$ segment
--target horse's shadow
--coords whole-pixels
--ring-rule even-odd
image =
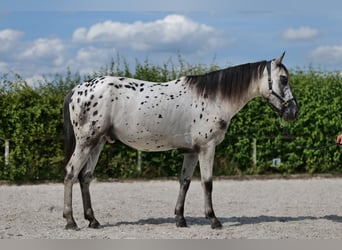
[[[342,223],[342,216],[336,215],[329,215],[316,217],[314,216],[300,216],[296,217],[284,216],[275,216],[261,215],[259,216],[254,216],[250,217],[246,216],[238,217],[227,217],[229,218],[220,217],[219,219],[223,224],[228,223],[231,224],[227,226],[237,226],[257,224],[263,223],[280,222],[284,223],[289,222],[303,221],[310,220],[312,221],[324,219],[324,220],[328,220],[339,223]],[[171,217],[162,217],[158,218],[152,218],[142,219],[135,221],[120,221],[114,224],[106,224],[102,227],[108,227],[124,225],[152,225],[171,224],[175,224],[175,218]],[[189,216],[191,217],[186,217],[187,222],[189,226],[194,225],[208,225],[209,221],[203,217],[193,217]]]

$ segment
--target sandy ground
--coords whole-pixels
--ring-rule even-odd
[[[199,181],[192,181],[186,201],[185,214],[189,228],[176,228],[173,213],[178,191],[178,182],[172,180],[162,181],[112,182],[108,183],[92,182],[91,191],[95,214],[103,227],[99,229],[89,229],[87,221],[83,217],[83,212],[79,185],[74,185],[74,216],[81,230],[76,231],[64,229],[65,221],[62,217],[63,199],[63,184],[17,185],[0,185],[0,239],[127,239],[163,239],[167,238],[186,239],[205,238],[241,239],[342,239],[342,178],[314,178],[310,179],[295,179],[247,180],[243,181],[231,180],[214,180],[214,186],[213,199],[215,212],[224,227],[220,230],[213,230],[203,215],[203,192]]]

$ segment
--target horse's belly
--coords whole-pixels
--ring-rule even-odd
[[[151,134],[139,134],[139,132],[136,136],[132,136],[128,135],[124,136],[117,135],[117,138],[123,143],[131,147],[141,151],[155,152],[160,151],[165,151],[173,149],[182,148],[186,149],[187,148],[191,149],[192,147],[191,138],[190,134],[181,134],[169,135],[161,133]]]

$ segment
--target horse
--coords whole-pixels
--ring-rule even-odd
[[[259,96],[263,97],[271,107],[277,111],[278,115],[287,121],[293,121],[297,118],[299,110],[296,99],[291,89],[288,69],[282,64],[285,52],[279,58],[230,67],[201,75],[189,75],[164,83],[149,82],[130,78],[106,76],[98,77],[75,86],[65,97],[63,109],[67,165],[64,181],[64,203],[63,216],[67,222],[65,229],[79,229],[73,217],[72,202],[72,188],[74,183],[79,180],[82,196],[85,219],[89,221],[89,228],[97,228],[102,227],[95,217],[92,207],[89,187],[100,153],[106,142],[113,143],[117,140],[137,150],[150,152],[178,149],[184,150],[184,158],[179,181],[180,188],[175,208],[175,219],[177,227],[186,227],[187,223],[184,217],[184,203],[195,168],[199,161],[201,183],[204,190],[204,207],[205,217],[211,222],[211,228],[221,228],[222,224],[215,215],[212,202],[213,176],[213,165],[216,146],[222,142],[232,118],[238,112],[252,99]]]

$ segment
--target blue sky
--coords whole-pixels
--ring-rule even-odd
[[[172,58],[177,62],[177,55],[181,54],[186,61],[192,64],[208,64],[214,63],[224,67],[267,59],[271,59],[280,55],[285,50],[287,54],[284,63],[290,68],[306,68],[311,66],[326,70],[335,70],[342,71],[342,4],[341,0],[309,1],[239,0],[235,1],[223,0],[129,0],[122,1],[104,0],[91,1],[86,0],[3,0],[0,4],[0,75],[12,71],[20,74],[29,81],[33,81],[41,76],[66,72],[67,68],[85,74],[91,73],[106,65],[119,54],[134,65],[136,59],[143,62],[147,57],[151,63],[162,64]]]

